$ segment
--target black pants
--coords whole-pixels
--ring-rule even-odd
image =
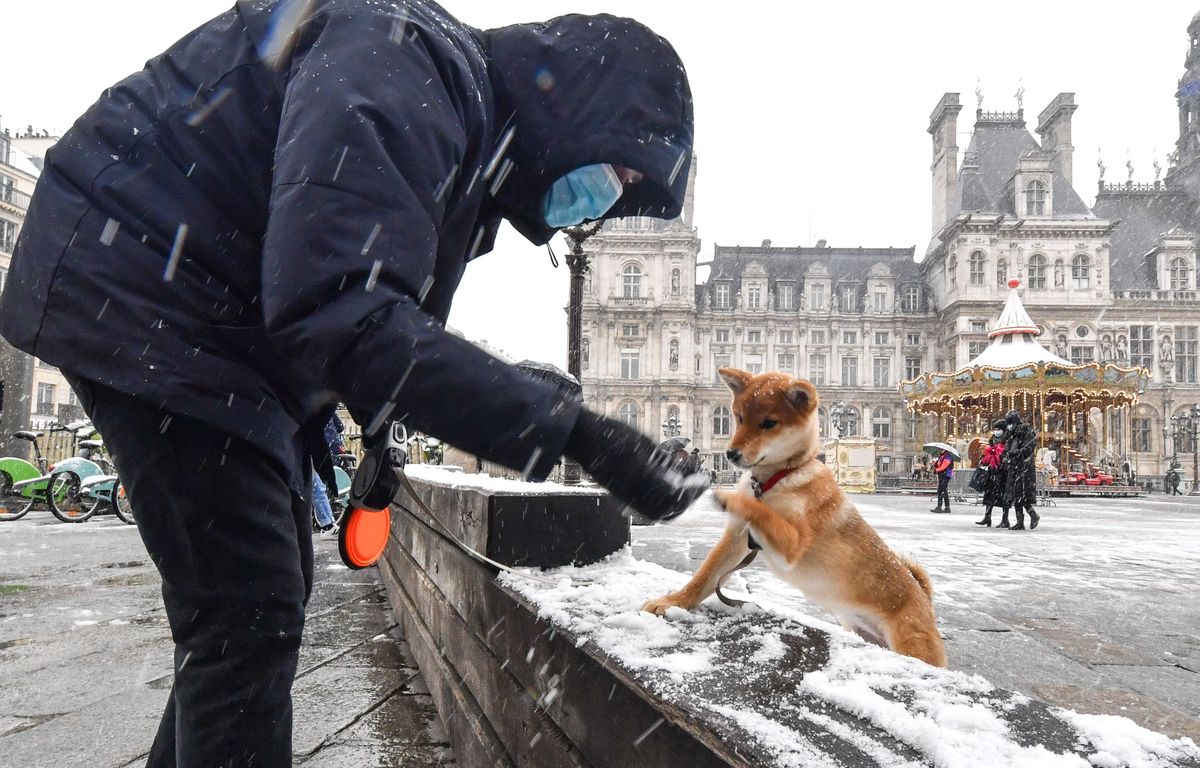
[[[948,475],[944,474],[938,474],[937,499],[937,508],[950,509],[950,500],[948,492],[948,486],[950,479]]]
[[[148,768],[291,767],[292,724],[291,686],[296,671],[307,600],[311,591],[313,559],[308,506],[288,489],[281,467],[252,445],[195,420],[178,416],[107,388],[73,379],[72,384],[110,450],[133,507],[142,539],[163,580],[163,597],[175,647],[175,679],[147,764]]]

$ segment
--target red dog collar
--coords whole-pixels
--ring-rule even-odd
[[[752,481],[755,497],[760,498],[775,485],[792,472],[795,471],[796,467],[787,467],[775,473],[763,483],[756,480]]]

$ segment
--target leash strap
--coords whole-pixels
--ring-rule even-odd
[[[739,564],[719,578],[715,592],[720,601],[729,606],[735,608],[742,608],[749,602],[728,597],[723,593],[721,588],[724,580],[735,572],[744,568],[751,564],[758,554],[758,549],[754,547]]]
[[[395,504],[410,516],[456,546],[471,558],[492,568],[510,573],[520,577],[555,587],[558,582],[521,571],[492,559],[468,546],[446,528],[419,495],[403,471],[398,471],[401,482],[408,494],[412,497],[427,519],[422,518],[403,505]],[[572,578],[573,582],[581,580]]]

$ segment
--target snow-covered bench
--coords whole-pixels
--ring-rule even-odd
[[[506,573],[499,576],[401,510],[394,511],[392,539],[380,567],[394,607],[444,720],[461,765],[594,766],[1090,766],[1200,766],[1200,750],[1188,740],[1173,740],[1117,717],[1080,715],[992,686],[982,678],[934,668],[863,643],[838,629],[786,609],[726,610],[716,607],[659,618],[638,611],[645,599],[682,585],[688,575],[634,559],[627,548],[628,525],[615,504],[594,492],[495,480],[425,468],[411,470],[415,486],[444,524],[467,543],[497,560],[538,564],[591,563],[535,572],[544,582]]]

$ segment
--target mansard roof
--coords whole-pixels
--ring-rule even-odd
[[[1192,235],[1200,234],[1200,205],[1182,190],[1168,187],[1163,183],[1146,185],[1131,184],[1105,184],[1098,193],[1094,209],[1097,216],[1119,222],[1110,235],[1110,285],[1113,290],[1157,288],[1157,280],[1145,258],[1160,236],[1176,228]]]
[[[768,245],[757,247],[715,245],[709,281],[739,279],[751,264],[758,264],[764,269],[770,280],[802,280],[810,268],[820,265],[824,266],[834,284],[843,281],[865,282],[870,270],[878,264],[886,265],[897,284],[920,281],[919,266],[914,260],[915,247],[895,248],[774,247]]]
[[[962,213],[1001,213],[1016,215],[1012,180],[1021,158],[1032,153],[1041,153],[1040,145],[1026,128],[1022,114],[1014,113],[977,113],[978,118],[959,173],[958,196],[950,216]],[[1053,218],[1090,218],[1092,213],[1073,187],[1057,169],[1053,181]]]

